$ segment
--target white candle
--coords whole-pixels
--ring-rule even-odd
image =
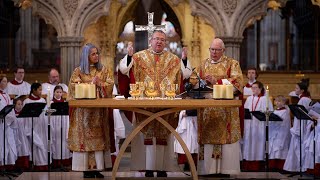
[[[266,90],[266,109],[268,112],[269,108],[269,90],[267,85]]]
[[[226,85],[222,84],[224,85],[220,85],[221,89],[220,90],[220,95],[219,95],[221,99],[225,99],[226,97]]]
[[[96,88],[95,84],[94,84],[90,83],[92,84],[87,84],[87,89],[88,93],[87,91],[87,97],[85,98],[88,98],[93,99],[91,98],[96,98]]]
[[[85,88],[84,84],[82,84],[78,82],[78,84],[75,84],[75,98],[78,99],[86,97],[85,96]]]
[[[220,85],[216,85],[218,84],[214,85],[213,86],[213,97],[214,99],[218,99],[219,97],[219,95],[220,91],[219,93],[220,89]]]
[[[226,99],[233,99],[234,98],[233,93],[233,85],[229,84],[227,85],[226,86]]]
[[[49,85],[47,89],[48,93],[47,91],[47,98],[46,96],[47,100],[46,98],[47,103],[47,107],[50,108],[51,101],[50,98],[50,87]]]

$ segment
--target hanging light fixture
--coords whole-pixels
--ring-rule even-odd
[[[320,8],[320,0],[311,0],[313,5],[318,5]]]
[[[15,5],[16,6],[23,9],[24,10],[30,7],[31,7],[32,3],[32,0],[13,0]]]
[[[274,10],[278,10],[279,8],[280,6],[281,8],[281,4],[276,0],[269,0],[268,5],[267,3],[268,7],[269,8],[270,8]]]

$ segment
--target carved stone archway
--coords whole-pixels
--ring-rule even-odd
[[[79,62],[80,48],[82,44],[83,40],[83,31],[89,24],[93,23],[103,15],[108,15],[109,8],[111,0],[88,0],[84,1],[74,0],[63,0],[59,1],[53,0],[33,0],[32,2],[33,14],[37,15],[44,19],[46,23],[54,26],[57,31],[58,37],[58,41],[60,42],[61,52],[61,78],[62,82],[67,83],[72,72],[74,68]]]
[[[215,1],[207,0],[190,0],[191,9],[193,14],[202,17],[214,28],[216,37],[222,38],[225,42],[226,50],[225,54],[236,59],[240,59],[240,44],[243,38],[242,34],[247,26],[258,18],[266,14],[268,1],[264,0],[240,0],[236,1],[232,0],[219,0]]]
[[[122,18],[126,18],[126,12],[130,9],[136,0],[87,0],[83,1],[77,0],[32,0],[33,13],[39,16],[45,20],[47,24],[52,24],[57,31],[61,49],[61,76],[63,82],[67,82],[74,68],[79,62],[80,49],[84,42],[84,31],[87,27],[96,22],[101,16],[111,16],[116,19],[112,31],[113,35],[107,41],[103,39],[100,43],[107,43],[106,48],[110,51],[107,58],[111,59],[115,54],[115,46],[117,41],[118,33],[123,25]],[[242,36],[244,29],[258,18],[266,14],[267,6],[268,1],[262,0],[218,0],[214,1],[208,0],[189,0],[189,2],[181,0],[165,0],[170,6],[176,14],[181,24],[182,33],[184,44],[193,48],[194,44],[199,46],[192,49],[190,54],[197,56],[202,53],[194,53],[193,50],[202,51],[206,49],[200,40],[199,36],[201,27],[199,24],[203,18],[214,30],[215,36],[225,40],[226,50],[227,55],[239,60],[240,44],[242,41]],[[120,4],[116,9],[110,7],[115,4]],[[189,26],[200,26],[191,30]],[[196,16],[201,18],[193,18]]]

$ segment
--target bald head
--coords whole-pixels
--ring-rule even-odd
[[[60,81],[59,74],[58,70],[53,68],[53,70],[52,68],[49,72],[49,82],[52,84],[58,85]]]
[[[215,61],[218,61],[222,56],[224,52],[225,48],[224,42],[219,38],[214,38],[212,41],[212,42],[209,49],[210,51],[210,58]]]
[[[223,40],[219,38],[214,38],[212,41],[211,45],[215,44],[219,46],[224,49],[225,49],[225,46]]]

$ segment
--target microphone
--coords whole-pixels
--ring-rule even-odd
[[[189,92],[192,88],[192,84],[188,82],[187,81],[184,85],[184,87],[185,91]]]

